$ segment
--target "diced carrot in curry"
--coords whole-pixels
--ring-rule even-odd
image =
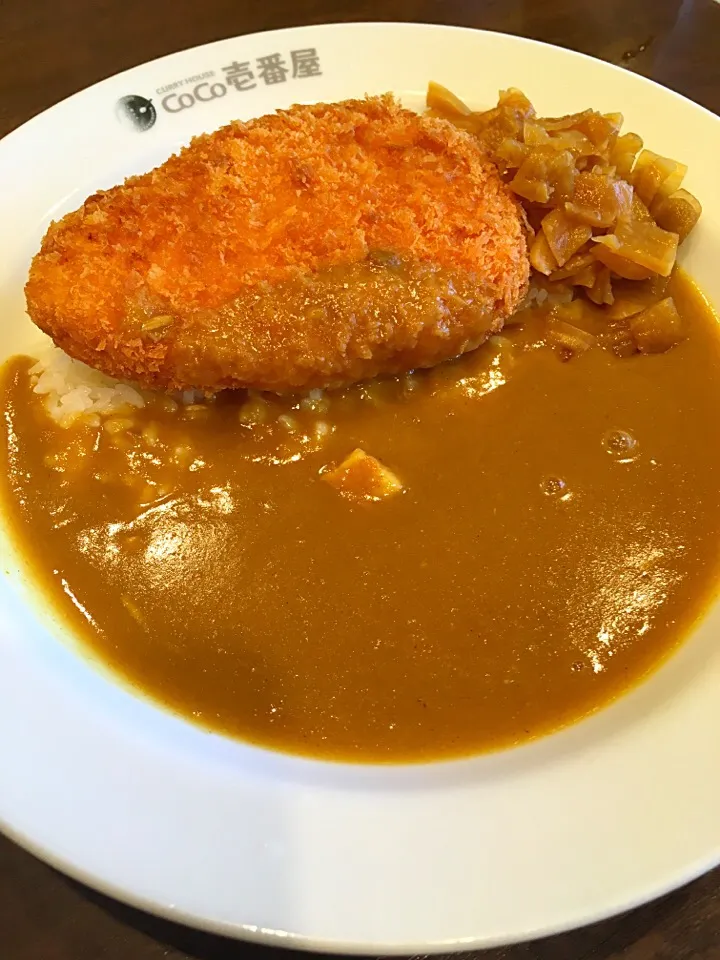
[[[335,468],[322,474],[322,478],[344,495],[354,499],[378,501],[399,493],[404,489],[401,481],[389,468],[360,448],[357,448]]]

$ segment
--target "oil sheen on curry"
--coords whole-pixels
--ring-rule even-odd
[[[603,347],[600,309],[584,304],[580,324],[598,343],[569,359],[547,342],[548,306],[527,311],[477,351],[435,369],[296,399],[234,392],[189,405],[155,394],[130,413],[63,428],[51,419],[29,373],[32,361],[18,358],[5,367],[1,388],[6,437],[2,490],[5,510],[34,575],[77,634],[134,687],[204,727],[281,751],[352,761],[420,761],[466,755],[520,743],[578,719],[610,701],[653,669],[683,637],[710,598],[717,577],[720,534],[720,347],[716,320],[688,279],[676,274],[669,287],[683,322],[686,338],[667,353],[621,357]]]

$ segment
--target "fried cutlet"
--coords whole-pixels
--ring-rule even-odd
[[[69,354],[113,376],[167,389],[246,387],[284,392],[345,383],[433,364],[471,349],[500,328],[526,292],[529,270],[522,217],[517,204],[472,137],[443,120],[415,115],[389,96],[297,107],[245,123],[237,122],[198,138],[155,170],[90,197],[83,206],[50,226],[30,269],[26,292],[29,317]]]

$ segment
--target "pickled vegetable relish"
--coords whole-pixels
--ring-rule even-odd
[[[535,274],[535,286],[569,300],[585,298],[605,309],[620,356],[639,350],[645,353],[664,352],[683,339],[682,323],[671,296],[648,307],[643,295],[636,297],[626,281],[644,281],[660,291],[673,270],[679,245],[686,239],[702,213],[699,201],[681,186],[688,167],[645,148],[639,134],[621,132],[623,117],[620,113],[603,114],[591,109],[557,118],[539,118],[530,100],[516,88],[501,92],[496,108],[476,113],[444,87],[431,82],[426,99],[430,111],[475,134],[522,205],[527,218],[530,261]],[[556,314],[552,337],[569,349],[582,350],[585,339],[574,327],[572,309]]]

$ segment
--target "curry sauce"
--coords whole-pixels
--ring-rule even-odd
[[[559,728],[605,705],[646,675],[681,641],[714,594],[720,565],[720,346],[716,319],[689,279],[675,274],[669,288],[684,324],[685,339],[667,353],[618,357],[599,343],[570,359],[547,342],[547,306],[529,311],[474,353],[431,370],[297,399],[229,394],[188,406],[159,395],[126,417],[63,428],[51,420],[32,386],[27,358],[6,365],[0,390],[7,429],[1,490],[5,517],[46,596],[89,648],[137,690],[203,727],[270,748],[334,760],[397,762],[455,757],[513,745]],[[357,448],[378,459],[399,481],[391,496],[377,500],[349,496],[323,478]],[[585,327],[593,332],[592,305],[587,306]]]

